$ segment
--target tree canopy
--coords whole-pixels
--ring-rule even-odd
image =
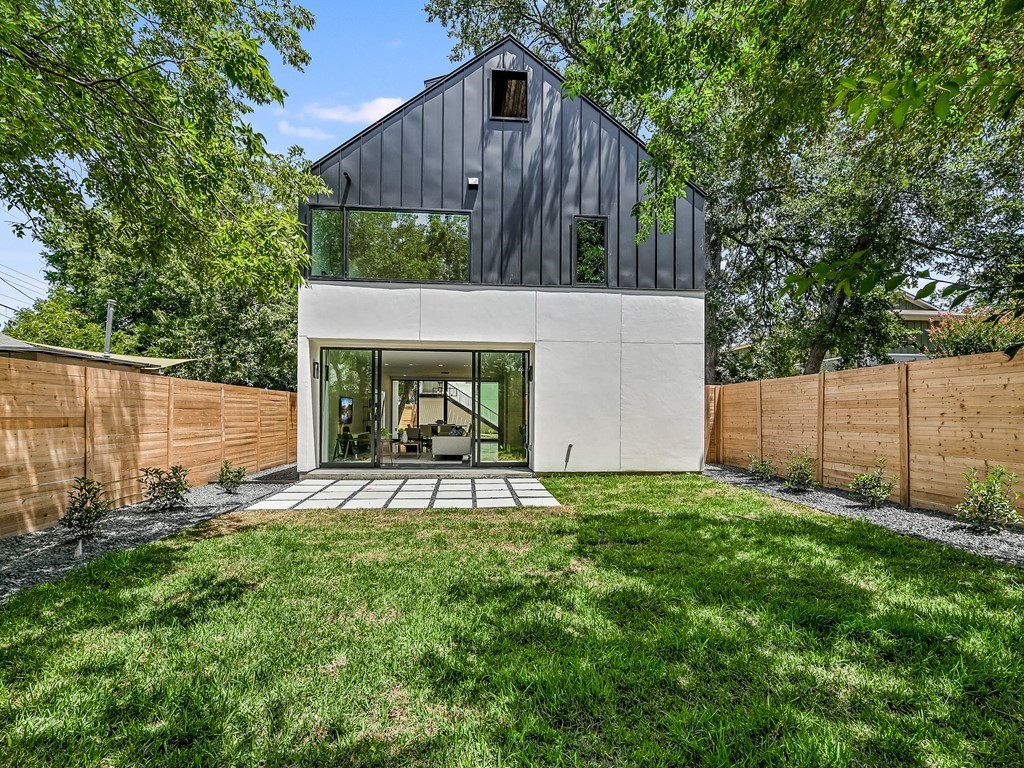
[[[88,223],[90,210],[106,210],[116,216],[119,224],[104,236],[136,244],[141,238],[161,247],[139,252],[139,259],[171,252],[237,283],[260,284],[236,265],[244,262],[258,278],[271,272],[295,278],[306,254],[294,213],[294,193],[317,191],[320,183],[296,163],[267,153],[263,139],[244,119],[254,104],[281,102],[285,94],[273,81],[265,52],[269,48],[287,64],[301,69],[310,58],[300,44],[300,32],[312,28],[312,14],[287,0],[138,0],[0,0],[0,157],[0,197],[28,217],[18,232],[39,235],[55,221]]]

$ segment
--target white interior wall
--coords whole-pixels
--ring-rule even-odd
[[[314,282],[299,290],[299,471],[304,472],[317,468],[319,381],[311,387],[311,368],[323,346],[478,349],[517,349],[531,351],[534,374],[531,393],[532,468],[536,471],[699,471],[703,462],[703,292],[656,293],[639,291],[402,285]],[[567,465],[565,461],[569,443],[573,446]]]

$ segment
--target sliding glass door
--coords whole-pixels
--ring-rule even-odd
[[[476,352],[474,356],[474,431],[476,437],[476,461],[481,464],[526,464],[529,460],[529,355],[525,352]]]
[[[375,465],[379,439],[379,354],[377,350],[361,349],[324,349],[321,356],[321,464],[326,466]]]

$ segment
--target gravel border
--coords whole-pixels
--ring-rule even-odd
[[[813,508],[826,513],[865,521],[888,529],[899,534],[943,544],[1024,568],[1024,530],[1007,529],[991,534],[976,533],[955,517],[940,512],[913,508],[909,509],[889,503],[877,508],[870,508],[847,492],[835,489],[816,489],[799,493],[790,491],[779,481],[761,482],[746,471],[731,467],[708,464],[703,474],[725,483],[757,491],[776,498]]]
[[[130,505],[115,510],[103,520],[97,536],[83,542],[83,555],[75,557],[77,539],[62,525],[19,536],[0,538],[0,607],[23,589],[61,579],[71,571],[108,553],[129,550],[170,536],[214,517],[245,507],[266,496],[280,490],[282,482],[277,478],[289,475],[288,468],[277,467],[248,475],[236,494],[227,494],[214,484],[191,488],[189,494],[189,505],[185,508],[166,511],[151,511],[143,504]]]

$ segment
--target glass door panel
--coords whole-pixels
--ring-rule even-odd
[[[526,464],[529,458],[528,397],[528,352],[479,352],[477,356],[475,398],[475,433],[477,437],[477,455],[479,463]]]
[[[354,464],[373,464],[377,447],[376,433],[377,413],[376,379],[377,371],[375,351],[366,349],[326,349],[322,351],[321,438],[321,463],[325,465]]]

